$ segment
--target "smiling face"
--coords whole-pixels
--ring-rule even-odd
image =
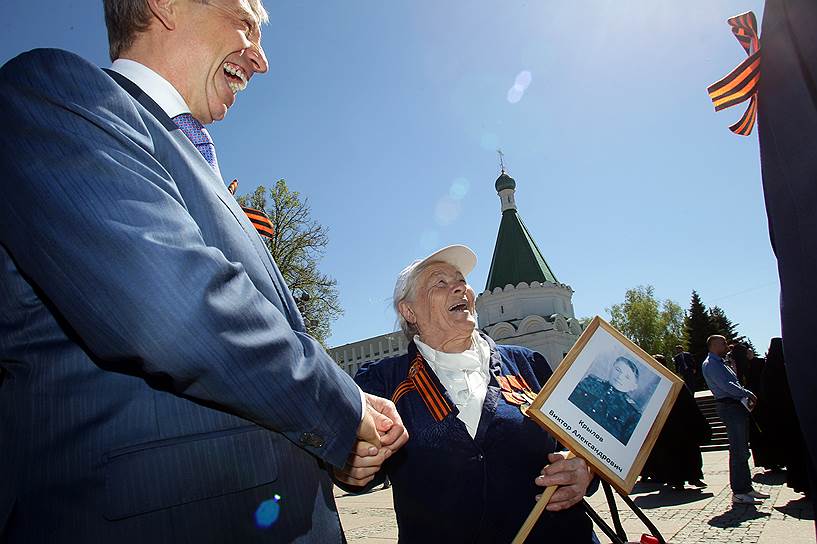
[[[636,389],[638,384],[638,379],[632,368],[625,362],[619,359],[615,361],[610,374],[610,384],[616,389],[624,393],[630,392]]]
[[[208,0],[203,2],[194,0],[179,0],[177,37],[185,53],[183,61],[177,65],[173,83],[182,95],[195,118],[205,124],[224,118],[229,107],[233,105],[237,93],[244,90],[255,73],[265,73],[269,68],[260,42],[261,38],[259,20],[246,0]]]
[[[450,264],[442,262],[433,262],[422,270],[414,281],[413,296],[399,303],[398,309],[407,321],[416,325],[422,342],[439,351],[456,353],[464,351],[471,346],[471,336],[476,326],[475,293],[458,270]]]

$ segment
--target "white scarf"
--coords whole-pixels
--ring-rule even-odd
[[[480,421],[482,408],[490,379],[489,374],[490,346],[475,330],[472,336],[472,346],[462,353],[447,353],[436,350],[423,343],[416,334],[414,340],[420,352],[447,391],[459,410],[458,418],[464,423],[470,436],[474,438]]]

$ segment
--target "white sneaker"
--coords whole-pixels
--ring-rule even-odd
[[[733,494],[732,499],[732,504],[739,504],[754,505],[761,504],[761,502],[749,494]]]
[[[746,494],[754,498],[759,499],[765,499],[770,498],[770,495],[765,493],[760,492],[755,490],[751,490]]]

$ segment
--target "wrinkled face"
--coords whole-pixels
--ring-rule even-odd
[[[184,77],[179,89],[194,116],[204,124],[224,118],[228,109],[235,101],[235,95],[244,90],[254,74],[266,72],[269,66],[260,43],[261,38],[259,22],[246,0],[209,0],[205,2],[186,0],[181,24],[184,28],[185,47],[188,54]]]
[[[610,382],[613,387],[619,391],[626,393],[635,390],[638,384],[638,380],[631,367],[622,361],[616,361],[613,366],[610,377]]]
[[[475,313],[475,292],[466,282],[462,274],[453,266],[447,263],[433,263],[423,270],[415,281],[415,289],[413,301],[405,301],[410,310],[410,315],[403,314],[408,321],[416,324],[420,332],[421,339],[425,342],[431,337],[444,340],[471,335],[476,326]]]

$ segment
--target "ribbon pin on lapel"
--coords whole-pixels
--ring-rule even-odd
[[[426,369],[422,355],[418,353],[409,369],[408,375],[407,379],[400,383],[395,390],[391,398],[392,402],[396,404],[404,395],[411,391],[416,391],[431,414],[437,422],[442,421],[451,413],[452,409],[445,397],[440,392]]]
[[[731,18],[727,20],[734,34],[749,57],[725,77],[708,87],[707,91],[715,107],[716,112],[730,107],[750,99],[748,107],[741,118],[729,128],[735,134],[746,136],[751,134],[757,115],[757,92],[760,75],[760,68],[761,58],[756,16],[750,11]]]
[[[274,229],[270,220],[264,212],[254,208],[242,206],[242,209],[245,213],[257,231],[259,235],[269,238],[272,238],[274,233]],[[228,190],[234,197],[238,187],[238,180],[234,179],[228,186]]]

